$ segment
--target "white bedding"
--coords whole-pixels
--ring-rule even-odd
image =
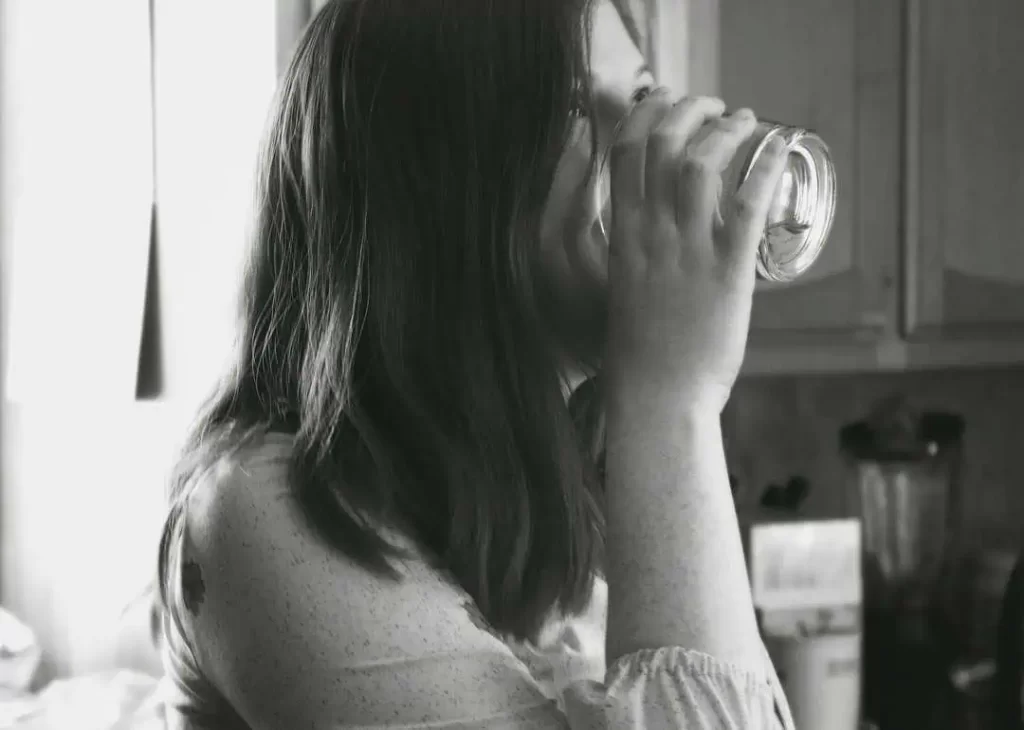
[[[151,676],[129,670],[117,670],[52,681],[42,692],[6,699],[0,699],[0,730],[164,730],[165,726],[159,680]]]

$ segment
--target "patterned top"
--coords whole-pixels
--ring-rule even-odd
[[[398,564],[404,580],[392,581],[374,576],[323,544],[305,524],[287,488],[286,474],[292,438],[269,433],[227,458],[194,484],[174,518],[163,656],[170,730],[261,730],[273,728],[564,728],[793,730],[792,718],[767,654],[762,665],[737,666],[676,646],[642,651],[622,657],[606,670],[603,647],[607,585],[598,580],[589,610],[581,616],[550,621],[536,645],[513,645],[492,632],[468,595],[421,559],[408,559]]]

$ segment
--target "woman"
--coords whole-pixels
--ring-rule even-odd
[[[179,728],[511,727],[746,728],[791,727],[791,720],[757,633],[723,456],[719,418],[742,359],[754,281],[754,255],[785,150],[770,149],[737,196],[718,205],[720,174],[756,124],[751,113],[726,114],[716,99],[675,99],[654,83],[610,5],[582,0],[334,1],[310,24],[284,80],[261,163],[257,222],[245,286],[240,346],[234,369],[201,418],[179,469],[160,553],[172,726]],[[575,432],[564,398],[567,382],[601,362],[607,439],[603,490]],[[604,594],[607,577],[607,674],[584,661],[546,662],[538,646]],[[600,239],[592,197],[593,159],[610,147],[613,219],[608,246]],[[568,630],[564,652],[583,651]]]

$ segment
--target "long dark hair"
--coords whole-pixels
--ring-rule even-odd
[[[400,525],[464,587],[496,630],[521,638],[532,635],[550,610],[575,611],[588,599],[603,549],[603,524],[592,475],[564,401],[557,352],[540,310],[536,264],[540,215],[569,132],[573,109],[586,98],[589,0],[333,0],[311,21],[284,76],[260,162],[254,235],[244,285],[239,344],[232,371],[201,413],[172,480],[172,510],[161,545],[160,586],[165,587],[170,529],[188,486],[216,459],[260,429],[295,433],[289,485],[313,528],[344,555],[383,575],[398,577],[389,559],[397,554],[374,525]]]

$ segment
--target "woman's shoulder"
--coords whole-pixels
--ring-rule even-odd
[[[243,445],[222,456],[197,481],[189,491],[185,527],[182,531],[182,555],[200,564],[207,563],[209,574],[247,575],[252,589],[272,592],[305,580],[328,583],[340,589],[331,593],[333,606],[346,620],[334,625],[339,628],[349,626],[353,635],[382,623],[386,616],[398,622],[403,614],[430,615],[430,606],[461,606],[469,597],[444,574],[422,558],[411,540],[394,530],[380,528],[381,536],[404,551],[405,557],[391,560],[400,578],[395,580],[372,571],[327,543],[310,525],[289,485],[289,467],[294,437],[276,432],[256,435]]]
[[[274,432],[257,432],[230,446],[208,447],[201,466],[195,466],[170,503],[165,530],[171,541],[172,552],[179,552],[186,541],[193,547],[214,550],[223,547],[218,538],[230,538],[241,526],[239,519],[246,517],[250,519],[289,492],[288,474],[294,439],[291,435]]]
[[[222,519],[230,516],[239,510],[252,510],[265,502],[276,500],[289,491],[288,477],[290,461],[294,445],[294,436],[277,432],[258,432],[229,449],[225,449],[207,468],[194,475],[184,494],[190,526],[211,519]]]
[[[383,536],[410,550],[408,557],[394,560],[398,581],[371,571],[322,540],[308,524],[288,485],[290,437],[267,433],[222,458],[190,488],[177,561],[185,623],[199,664],[242,674],[227,682],[259,687],[266,678],[247,676],[268,661],[279,662],[309,656],[313,646],[328,652],[335,670],[376,667],[383,661],[395,666],[437,656],[507,656],[507,646],[484,627],[467,594],[412,550],[412,543],[391,531]]]
[[[190,649],[189,660],[205,686],[213,687],[242,717],[286,721],[273,726],[319,725],[326,717],[362,725],[414,724],[415,717],[471,717],[511,708],[545,708],[548,700],[505,643],[486,629],[467,595],[427,562],[414,554],[394,561],[399,580],[374,573],[326,543],[307,524],[288,486],[288,442],[276,436],[253,443],[224,458],[204,475],[191,490],[175,565],[180,588],[179,626]]]

